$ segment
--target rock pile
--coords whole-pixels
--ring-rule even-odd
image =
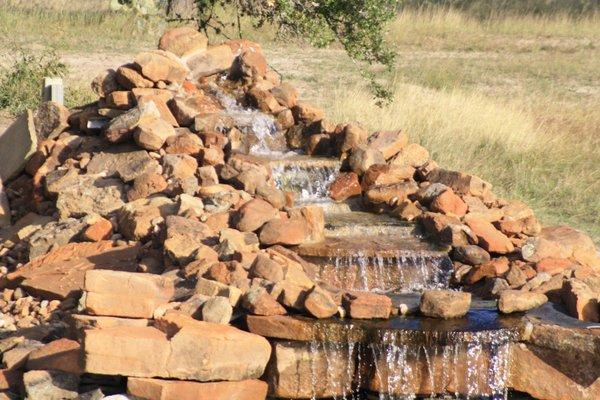
[[[269,140],[274,147],[301,149],[308,154],[338,157],[343,171],[331,187],[331,197],[338,202],[358,196],[375,212],[385,212],[407,221],[418,221],[433,238],[452,247],[455,282],[478,294],[500,298],[501,312],[525,311],[550,299],[562,302],[580,319],[598,321],[599,259],[591,239],[569,227],[542,228],[528,206],[494,197],[490,184],[472,175],[439,168],[426,150],[399,131],[368,132],[356,123],[332,125],[318,108],[299,100],[296,90],[270,70],[259,44],[240,39],[209,47],[206,38],[192,28],[175,28],[162,35],[158,50],[139,53],[131,63],[102,73],[91,83],[100,100],[72,111],[53,103],[44,104],[34,119],[39,144],[19,173],[4,177],[5,186],[0,185],[0,289],[0,329],[30,328],[0,342],[3,362],[0,390],[23,388],[30,400],[92,398],[96,392],[81,394],[90,377],[127,377],[127,391],[138,398],[169,400],[196,399],[250,400],[266,398],[267,386],[261,379],[271,355],[271,345],[262,337],[239,329],[239,315],[278,316],[294,312],[321,319],[336,316],[363,319],[386,318],[398,313],[389,297],[376,294],[335,290],[316,281],[315,267],[298,256],[291,247],[324,240],[324,211],[315,205],[294,206],[294,195],[277,189],[269,165],[260,158],[247,154],[259,140]],[[471,295],[442,292],[425,295],[420,308],[425,315],[451,319],[467,313]],[[277,132],[262,139],[231,115],[231,102],[260,110],[276,121]]]

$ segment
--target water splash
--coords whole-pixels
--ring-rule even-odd
[[[279,189],[292,192],[297,194],[296,200],[298,203],[321,202],[325,201],[329,199],[329,189],[331,185],[335,180],[339,172],[339,165],[324,165],[296,164],[291,162],[289,163],[281,163],[272,167],[272,172],[275,183]]]
[[[336,400],[363,400],[365,391],[375,392],[380,400],[411,400],[424,395],[431,399],[446,399],[450,397],[472,399],[506,400],[508,395],[507,382],[509,367],[509,344],[519,336],[514,329],[499,329],[475,332],[392,330],[383,330],[374,338],[372,343],[357,343],[341,340],[331,342],[324,336],[307,343],[311,360],[312,399],[330,397]]]
[[[371,351],[373,365],[366,368],[376,368],[367,387],[378,392],[380,400],[395,399],[414,399],[417,394],[428,395],[432,398],[445,398],[449,395],[453,395],[457,398],[462,395],[469,399],[481,399],[506,400],[508,395],[507,381],[509,370],[509,344],[516,339],[516,332],[506,329],[475,332],[445,332],[440,335],[432,332],[426,343],[418,344],[423,339],[422,333],[414,332],[397,333],[388,331],[382,333],[380,342],[368,345]]]
[[[280,155],[285,153],[285,148],[280,144],[284,142],[283,135],[278,132],[274,118],[270,115],[256,109],[240,105],[235,98],[225,93],[216,87],[211,87],[212,93],[224,108],[224,113],[233,119],[234,125],[244,134],[246,139],[254,143],[249,147],[249,154],[260,155],[269,155],[273,154]]]
[[[451,267],[448,262],[447,258],[413,251],[397,252],[393,257],[373,256],[368,256],[358,252],[352,255],[331,257],[328,263],[320,266],[319,273],[320,279],[342,289],[368,291],[383,293],[390,292],[416,292],[431,289],[440,289],[449,287],[451,272]]]

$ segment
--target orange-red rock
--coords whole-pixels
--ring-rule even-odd
[[[350,317],[358,319],[385,319],[389,318],[391,311],[392,303],[390,298],[386,296],[367,292],[354,292],[352,293],[346,293],[343,297],[343,305]]]
[[[575,267],[577,264],[572,262],[571,260],[559,258],[546,258],[536,263],[535,269],[536,268],[537,273],[544,272],[554,275],[560,273],[564,270],[571,267]]]
[[[330,186],[330,196],[333,200],[338,201],[343,201],[351,197],[360,195],[362,192],[361,186],[357,174],[353,172],[347,173],[341,173]]]
[[[81,364],[81,345],[76,341],[65,338],[62,338],[51,342],[40,348],[33,351],[29,354],[26,366],[27,370],[55,370],[78,374],[83,372]]]
[[[477,237],[479,241],[479,246],[491,253],[506,254],[514,251],[514,246],[508,237],[498,230],[489,222],[482,219],[470,218],[466,218],[466,223]]]
[[[112,234],[112,225],[110,221],[102,217],[98,217],[83,233],[83,238],[89,241],[96,242],[109,239]]]
[[[452,189],[449,189],[436,196],[430,205],[431,210],[442,213],[448,215],[453,215],[459,217],[461,217],[465,215],[468,209],[467,204],[459,197],[461,196],[456,195]]]
[[[127,388],[128,394],[137,398],[147,400],[265,400],[267,392],[267,383],[259,380],[248,380],[233,382],[209,382],[205,383],[186,381],[178,381],[142,378],[129,378],[127,382]]]
[[[576,279],[571,279],[566,281],[563,288],[562,298],[571,316],[580,320],[594,322],[600,322],[600,310],[598,300],[598,294],[593,292],[585,283]]]

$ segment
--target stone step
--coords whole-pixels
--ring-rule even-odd
[[[293,316],[247,316],[247,326],[251,332],[270,338],[273,344],[273,352],[265,377],[269,384],[270,394],[275,397],[291,399],[339,397],[357,395],[363,390],[400,396],[406,396],[457,393],[471,395],[503,395],[507,382],[509,345],[520,338],[521,318],[500,315],[494,310],[481,310],[471,310],[465,318],[445,321],[416,317],[396,317],[389,320],[347,320],[339,319],[319,320]],[[293,369],[286,366],[294,365]]]
[[[362,236],[377,236],[382,235],[406,238],[417,236],[419,233],[416,224],[402,221],[394,217],[383,214],[376,214],[362,211],[341,212],[336,212],[326,213],[325,222],[325,235],[331,237]]]
[[[317,265],[317,279],[334,289],[385,292],[412,292],[427,289],[448,287],[452,265],[448,255],[448,248],[440,247],[417,237],[403,237],[392,235],[360,236],[326,237],[323,242],[302,245],[295,248],[298,254],[311,263]]]

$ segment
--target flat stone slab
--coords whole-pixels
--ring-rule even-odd
[[[512,340],[516,340],[520,338],[523,325],[523,316],[504,316],[494,310],[486,309],[471,309],[464,318],[445,320],[415,316],[407,317],[394,317],[387,320],[359,320],[334,318],[323,320],[318,320],[302,316],[259,316],[247,315],[246,320],[248,330],[253,333],[273,339],[289,340],[309,342],[310,341],[350,343],[377,343],[396,339],[398,343],[410,343],[428,345],[443,345],[467,341],[476,335],[485,341],[487,333],[490,341],[499,332]]]
[[[28,110],[23,114],[11,125],[3,132],[0,132],[0,180],[7,181],[23,169],[29,158],[36,150],[38,141],[33,119],[32,111]]]
[[[284,154],[280,156],[262,157],[272,167],[287,167],[285,166],[300,168],[327,168],[340,170],[341,165],[341,161],[334,158],[313,156],[290,153],[288,154]]]
[[[398,238],[407,238],[417,236],[419,232],[416,224],[402,221],[397,218],[384,214],[377,214],[361,211],[355,211],[343,213],[331,213],[326,215],[325,222],[325,235],[329,237],[364,236],[392,235]]]

